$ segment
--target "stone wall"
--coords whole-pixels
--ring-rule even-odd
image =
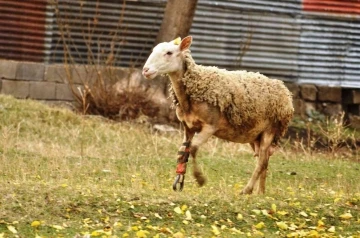
[[[5,60],[0,60],[0,89],[2,94],[9,94],[19,98],[28,98],[47,101],[58,102],[73,102],[74,98],[67,81],[69,77],[74,81],[74,87],[81,86],[84,80],[88,81],[97,75],[98,69],[82,65],[71,67],[70,71],[65,69],[63,65],[55,64],[50,65],[39,63],[22,62]],[[350,115],[360,116],[360,89],[343,89],[339,87],[318,86],[310,84],[299,85],[292,83],[285,83],[286,85],[293,94],[295,111],[296,115],[303,117],[311,117],[316,111],[326,115],[335,115],[344,111]],[[116,68],[112,68],[111,72],[107,71],[108,76],[102,70],[103,78],[114,76],[117,78],[130,78],[135,82],[134,86],[139,86],[145,83],[148,84],[150,82],[143,79],[139,70],[132,71],[128,69]],[[154,84],[154,90],[149,91],[166,106],[169,104],[163,101],[166,100],[166,90],[164,81],[160,82],[154,79],[150,84]]]
[[[356,115],[360,115],[360,89],[344,89],[340,87],[319,86],[311,84],[307,84],[299,85],[292,83],[285,83],[286,85],[293,94],[294,102],[295,114],[302,116],[311,116],[315,110],[316,111],[329,116],[338,114],[344,111],[351,114]]]
[[[18,98],[29,98],[38,100],[57,101],[74,101],[70,88],[66,82],[66,75],[64,67],[61,65],[47,65],[40,63],[21,62],[6,60],[0,60],[0,65],[1,93],[13,95]]]

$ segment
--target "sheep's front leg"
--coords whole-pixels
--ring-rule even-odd
[[[185,124],[187,123],[183,122],[184,130],[184,139],[182,144],[180,148],[179,147],[177,162],[176,173],[177,175],[173,184],[173,190],[176,191],[182,191],[184,184],[184,182],[188,158],[190,154],[190,147],[191,141],[195,133],[194,131],[190,130],[190,128]]]
[[[186,172],[186,165],[188,157],[190,152],[189,152],[191,141],[194,136],[195,132],[190,130],[190,129],[183,121],[184,131],[184,137],[183,142],[179,149],[177,161],[178,161],[177,174],[185,174]]]
[[[258,192],[259,193],[264,193],[265,189],[266,172],[268,165],[271,144],[273,140],[275,134],[270,131],[265,131],[261,136],[259,147],[259,157],[257,163],[257,165],[249,181],[241,193],[244,194],[251,194],[253,191],[254,187],[256,183],[260,179],[259,183]]]
[[[204,125],[199,133],[195,135],[191,143],[190,148],[190,155],[192,156],[193,160],[193,175],[195,178],[199,186],[203,186],[204,185],[206,180],[199,168],[196,162],[196,154],[198,150],[198,148],[208,140],[215,132],[215,128],[209,125]]]

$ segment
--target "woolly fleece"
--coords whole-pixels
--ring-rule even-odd
[[[229,71],[215,67],[197,65],[190,54],[190,52],[185,52],[184,55],[186,71],[182,80],[186,88],[186,94],[193,100],[208,103],[219,107],[220,111],[226,115],[230,123],[234,126],[251,129],[260,121],[269,119],[280,123],[279,131],[277,131],[275,141],[285,134],[289,123],[292,118],[294,110],[292,103],[292,98],[291,94],[282,81],[269,78],[259,73],[243,71]],[[172,91],[175,105],[178,103],[176,97]]]

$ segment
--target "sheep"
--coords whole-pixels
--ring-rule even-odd
[[[186,171],[186,163],[190,154],[193,159],[193,174],[199,186],[205,184],[205,179],[198,167],[196,161],[196,155],[198,148],[208,140],[212,135],[225,140],[238,143],[250,143],[257,159],[257,164],[247,184],[242,190],[241,194],[250,194],[254,192],[261,194],[265,192],[266,175],[269,158],[274,152],[280,137],[284,135],[293,116],[294,111],[291,94],[282,81],[274,79],[270,79],[259,73],[243,71],[229,71],[211,66],[197,65],[190,54],[190,47],[192,43],[192,37],[188,36],[183,39],[178,38],[170,42],[163,42],[154,47],[143,68],[142,75],[148,79],[153,79],[158,75],[167,74],[171,82],[171,91],[178,119],[182,122],[184,129],[184,139],[179,151],[177,170],[177,177],[172,188],[182,190],[184,183],[184,175]]]

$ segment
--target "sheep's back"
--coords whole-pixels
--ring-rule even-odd
[[[213,67],[190,64],[184,76],[183,81],[186,87],[186,93],[190,96],[192,100],[200,101],[204,101],[219,107],[221,111],[225,113],[232,124],[236,126],[248,127],[253,128],[259,120],[272,119],[276,121],[284,121],[286,127],[292,117],[293,110],[291,94],[282,81],[269,78],[259,73],[243,71],[229,71]],[[284,134],[286,128],[283,128],[280,134]]]

